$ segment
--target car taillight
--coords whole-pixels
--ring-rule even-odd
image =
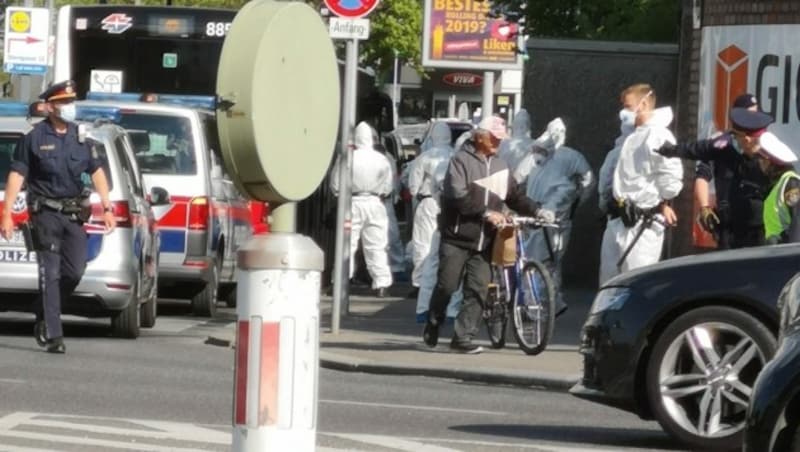
[[[207,197],[196,197],[191,200],[189,206],[188,225],[188,229],[193,230],[204,230],[208,229],[210,209],[209,203]]]
[[[115,218],[117,227],[125,227],[129,228],[132,227],[132,222],[129,205],[128,201],[112,201],[111,206],[112,212]],[[92,203],[92,216],[89,224],[104,225],[103,217],[104,213],[103,206],[99,203]]]

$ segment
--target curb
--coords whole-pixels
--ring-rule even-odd
[[[462,368],[449,368],[414,365],[383,363],[346,356],[320,350],[320,367],[340,371],[398,375],[414,375],[453,379],[491,384],[502,384],[529,387],[537,387],[560,392],[566,392],[581,379],[579,374],[568,375],[540,372],[491,371]]]

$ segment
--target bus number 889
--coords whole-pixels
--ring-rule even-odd
[[[232,22],[207,22],[206,25],[206,36],[213,36],[222,37],[226,35],[231,26]]]

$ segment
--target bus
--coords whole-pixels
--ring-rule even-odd
[[[76,81],[78,97],[83,99],[87,91],[118,92],[151,92],[176,94],[215,95],[217,70],[224,39],[237,10],[187,7],[111,5],[68,6],[60,8],[57,21],[53,80],[58,81],[70,79]]]

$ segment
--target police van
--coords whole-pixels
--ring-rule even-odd
[[[109,124],[81,124],[101,161],[109,183],[109,198],[118,226],[111,232],[106,231],[102,217],[104,213],[97,193],[91,194],[92,216],[84,226],[87,236],[87,265],[85,273],[70,300],[62,300],[62,313],[91,317],[111,316],[112,335],[133,338],[139,335],[140,327],[153,327],[156,321],[159,237],[152,209],[167,202],[168,194],[161,188],[155,187],[149,195],[145,194],[130,138],[122,127]],[[11,241],[0,240],[0,292],[4,293],[0,310],[31,311],[38,292],[36,254],[26,250],[22,232],[17,228]],[[24,191],[12,202],[5,202],[3,192],[15,149],[20,138],[32,128],[35,118],[25,119],[28,105],[16,103],[0,103],[0,209],[10,208],[15,224],[27,222],[29,215]],[[91,187],[91,179],[88,174],[83,174],[84,183]]]
[[[78,102],[79,107],[106,108],[112,121],[128,130],[134,142],[134,153],[147,187],[162,186],[170,193],[170,203],[155,210],[161,237],[161,248],[159,268],[159,293],[163,298],[191,298],[192,311],[197,315],[214,316],[217,299],[234,292],[236,251],[251,236],[253,229],[249,200],[240,194],[226,173],[222,163],[214,109],[214,98],[206,96],[123,93],[90,93],[86,100]]]

